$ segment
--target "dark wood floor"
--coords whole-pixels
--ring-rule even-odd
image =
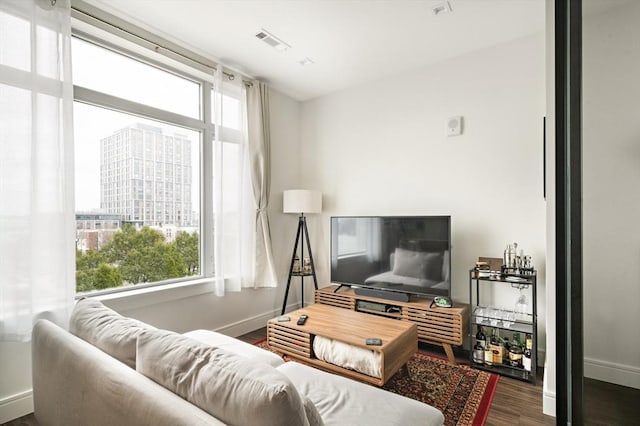
[[[492,405],[486,422],[486,426],[543,425],[555,425],[555,418],[542,414],[542,378],[539,370],[537,385],[535,385],[509,378],[501,377],[498,383]],[[585,425],[617,425],[621,426],[640,425],[640,390],[589,379],[585,379],[584,399],[585,415]],[[254,343],[266,337],[266,329],[264,328],[242,335],[240,339],[250,343]],[[32,414],[5,424],[1,426],[39,426]],[[421,350],[444,355],[443,351],[434,346],[420,344]],[[455,353],[460,359],[466,361],[464,353]]]

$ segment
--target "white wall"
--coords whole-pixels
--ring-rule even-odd
[[[584,336],[585,376],[640,389],[640,308],[640,190],[640,123],[639,119],[640,79],[640,52],[638,45],[640,38],[640,4],[635,1],[602,15],[588,17],[584,22],[583,33],[583,224]]]
[[[269,207],[274,247],[283,247],[287,250],[275,250],[274,254],[276,261],[280,287],[273,289],[245,289],[239,293],[228,293],[221,299],[208,292],[205,284],[161,291],[155,291],[124,297],[105,297],[104,303],[125,315],[145,321],[156,326],[180,332],[199,328],[216,329],[230,335],[237,336],[264,326],[267,320],[279,314],[282,304],[288,268],[298,218],[282,215],[282,191],[299,181],[300,171],[297,161],[293,160],[299,157],[299,135],[300,107],[299,103],[273,90],[270,95],[272,144],[272,187]],[[31,348],[29,343],[2,343],[0,345],[0,424],[33,411],[31,387]],[[299,287],[292,284],[288,305],[292,308],[300,302]]]
[[[468,272],[479,256],[501,257],[506,244],[516,241],[532,257],[539,274],[538,310],[540,327],[539,344],[544,347],[545,208],[542,192],[542,122],[545,111],[545,62],[544,35],[540,34],[472,53],[417,71],[401,74],[304,103],[302,107],[302,181],[304,187],[323,191],[324,209],[322,216],[310,219],[311,233],[315,241],[320,281],[326,286],[329,282],[329,216],[334,215],[452,215],[452,298],[462,302],[469,301]],[[464,132],[462,136],[446,138],[447,117],[464,115]],[[504,285],[505,292],[496,304],[512,307],[517,299],[518,291]]]
[[[7,342],[0,342],[0,424],[33,411],[33,405],[31,387],[31,347],[29,343]]]

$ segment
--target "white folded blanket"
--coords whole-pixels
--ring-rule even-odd
[[[346,368],[374,377],[379,378],[382,376],[381,359],[381,354],[376,351],[351,345],[338,341],[320,336],[315,336],[313,346],[316,358],[341,367]]]

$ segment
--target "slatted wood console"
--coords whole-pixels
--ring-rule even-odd
[[[456,303],[450,308],[430,307],[432,300],[424,298],[416,298],[408,302],[400,302],[366,296],[356,295],[352,289],[344,287],[335,292],[338,286],[333,285],[315,290],[315,302],[346,309],[378,315],[410,322],[416,324],[418,331],[418,340],[428,343],[442,345],[449,361],[455,365],[455,358],[451,345],[461,346],[463,341],[467,333],[469,314],[469,308],[467,304]],[[358,307],[358,301],[366,301],[384,304],[390,307],[394,307],[391,312],[384,312]]]

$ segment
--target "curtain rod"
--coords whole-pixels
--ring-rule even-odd
[[[217,71],[220,65],[196,54],[190,53],[199,58],[195,59],[179,51],[183,49],[179,46],[169,47],[165,44],[174,44],[165,40],[163,42],[151,40],[151,38],[160,38],[107,12],[89,5],[81,0],[75,0],[71,6],[72,16],[90,24],[98,24],[97,26],[113,33],[117,32],[124,33],[126,39],[165,56],[176,60],[190,66],[194,65],[202,71]],[[234,80],[237,75],[224,71],[221,72],[230,80]],[[243,78],[242,82],[246,85],[252,86],[252,81]],[[134,27],[135,32],[123,27],[126,25]],[[145,32],[148,36],[139,35]]]

